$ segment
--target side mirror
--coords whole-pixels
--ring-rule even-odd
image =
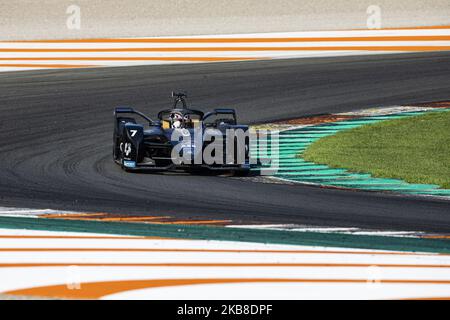
[[[157,120],[156,121],[150,122],[149,125],[152,126],[161,126],[161,124],[162,126],[161,121]]]

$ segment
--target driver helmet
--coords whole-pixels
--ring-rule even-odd
[[[182,120],[183,118],[181,114],[173,112],[174,113],[171,113],[169,117],[170,117],[171,121],[171,127],[174,129],[181,128],[182,124]]]

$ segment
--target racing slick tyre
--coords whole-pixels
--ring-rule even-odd
[[[236,177],[245,177],[250,175],[250,169],[240,169],[238,170],[233,170],[233,175]]]

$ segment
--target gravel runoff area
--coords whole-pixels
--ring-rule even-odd
[[[0,2],[0,40],[70,39],[75,38],[169,36],[178,35],[225,34],[243,33],[366,29],[368,18],[377,13],[372,5],[376,5],[380,8],[381,28],[450,25],[450,8],[448,0],[431,0],[426,2],[418,0],[380,0],[376,2],[369,0],[319,0],[315,1],[293,0],[246,0],[245,5],[240,0],[221,1],[181,0],[133,0],[123,1],[79,0],[75,2],[67,0],[43,0],[39,1],[17,0]],[[79,28],[68,28],[76,24],[70,24],[78,7],[80,11]]]

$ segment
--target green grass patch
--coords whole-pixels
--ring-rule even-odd
[[[450,189],[450,112],[434,112],[408,118],[385,121],[339,132],[335,135],[319,139],[306,149],[302,156],[305,160],[327,165],[336,168],[343,168],[356,172],[371,173],[374,177],[391,178],[401,179],[410,183],[437,184],[443,188]]]

